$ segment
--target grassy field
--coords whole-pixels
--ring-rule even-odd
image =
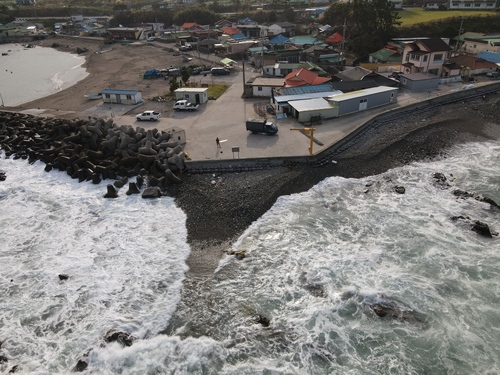
[[[397,12],[401,18],[399,22],[402,22],[401,26],[410,26],[418,23],[422,23],[436,20],[454,17],[481,16],[492,15],[497,13],[494,11],[477,11],[459,10],[437,11],[424,10],[420,8],[410,8],[410,9]]]

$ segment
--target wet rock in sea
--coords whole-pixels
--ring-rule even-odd
[[[21,369],[19,365],[16,365],[14,366],[10,369],[8,373],[15,373],[19,371]]]
[[[371,312],[376,316],[380,318],[394,320],[414,324],[421,324],[426,323],[426,317],[398,300],[379,293],[374,297],[365,299],[364,303],[369,309],[364,312],[368,314]]]
[[[80,359],[75,366],[74,369],[75,372],[82,372],[86,370],[88,366],[88,363],[84,360]]]
[[[308,280],[307,274],[308,273],[304,272],[300,275],[299,280],[301,285],[307,292],[313,296],[323,298],[327,296],[327,294],[323,286],[319,283],[312,281]]]
[[[58,277],[61,281],[67,280],[69,279],[69,275],[65,274],[59,274]]]
[[[399,194],[405,194],[406,190],[405,191],[405,187],[401,186],[395,186],[394,189],[395,192]]]
[[[256,321],[259,325],[260,324],[265,327],[269,327],[270,325],[270,319],[264,316],[259,314],[258,316],[257,314]]]
[[[490,229],[488,225],[489,224],[484,223],[480,221],[477,220],[473,222],[472,226],[472,230],[481,235],[487,237],[492,238],[493,236],[493,234]]]
[[[246,256],[246,252],[248,252],[244,249],[239,249],[241,250],[232,250],[228,251],[229,256],[230,255],[234,255],[237,260],[241,260],[245,258]]]
[[[0,181],[5,181],[6,179],[6,174],[4,172],[0,172]]]
[[[107,192],[104,196],[104,198],[117,198],[118,196],[117,192],[114,186],[110,184],[108,184],[107,187]]]
[[[145,189],[142,194],[142,198],[148,199],[155,198],[159,198],[161,197],[161,193],[159,188],[157,187],[149,187]]]
[[[107,343],[116,342],[120,343],[123,346],[130,346],[132,345],[135,338],[127,333],[121,331],[111,330],[109,331],[108,331],[104,337],[104,341]]]
[[[434,178],[436,184],[443,188],[447,188],[451,186],[448,181],[447,177],[442,173],[441,172],[437,172],[433,174],[433,178]]]
[[[480,235],[486,237],[491,238],[498,235],[498,233],[490,230],[489,225],[485,223],[478,220],[474,220],[467,216],[460,215],[460,216],[452,216],[450,220],[464,223],[472,230]]]
[[[6,356],[2,355],[0,355],[0,363],[4,363],[8,362],[8,358]]]
[[[459,189],[457,189],[453,191],[454,195],[459,198],[465,199],[469,198],[473,198],[478,201],[490,204],[492,207],[499,208],[500,210],[500,206],[492,199],[488,197],[484,197],[478,194],[471,192],[464,191]]]

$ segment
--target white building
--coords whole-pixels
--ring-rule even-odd
[[[179,88],[175,90],[176,100],[184,99],[193,104],[202,104],[208,102],[208,88],[189,88],[185,87],[183,88]]]
[[[142,95],[140,90],[132,90],[110,89],[107,88],[101,91],[103,100],[104,103],[121,104],[138,104],[142,102]]]

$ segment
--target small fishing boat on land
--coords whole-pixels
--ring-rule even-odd
[[[103,98],[102,97],[102,94],[100,93],[96,94],[85,94],[84,97],[90,100],[94,100]]]

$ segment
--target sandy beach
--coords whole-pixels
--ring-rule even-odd
[[[458,143],[491,139],[500,139],[500,95],[496,94],[466,103],[459,102],[435,109],[423,116],[419,114],[394,123],[387,124],[375,131],[365,133],[363,137],[337,157],[336,163],[317,168],[298,166],[291,168],[275,168],[258,172],[237,173],[218,176],[208,175],[183,175],[184,183],[170,188],[168,193],[176,198],[176,203],[187,213],[188,240],[193,250],[188,261],[191,276],[208,276],[212,274],[221,258],[232,242],[253,222],[269,209],[280,195],[296,193],[307,190],[328,176],[359,177],[374,175],[414,161],[444,157],[448,148]],[[144,80],[141,73],[149,69],[181,65],[182,56],[176,56],[165,50],[165,45],[159,43],[115,44],[108,46],[98,40],[59,37],[45,41],[44,46],[49,47],[52,43],[58,43],[58,50],[75,53],[77,48],[87,48],[85,66],[90,75],[72,87],[47,97],[6,110],[23,111],[30,109],[50,110],[55,116],[65,118],[84,118],[84,112],[96,104],[84,98],[84,94],[94,93],[106,87],[134,88],[140,89],[145,100],[164,94],[169,91],[164,80]],[[219,183],[211,184],[215,177]]]

